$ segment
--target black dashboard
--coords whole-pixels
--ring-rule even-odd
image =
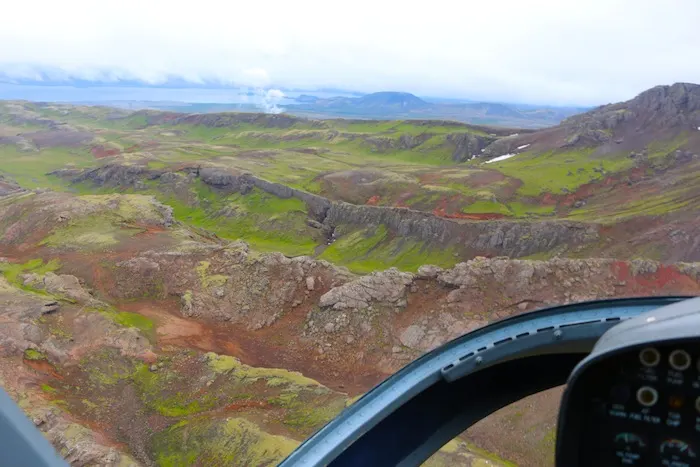
[[[700,433],[700,374],[698,370],[700,347],[695,343],[678,343],[680,344],[635,348],[609,358],[593,367],[579,383],[579,388],[571,403],[576,404],[579,411],[581,445],[580,458],[582,465],[599,466],[652,466],[687,467],[700,464],[698,456]]]
[[[611,339],[602,338],[603,348],[595,351],[574,370],[564,397],[561,414],[557,465],[576,466],[646,466],[687,467],[700,465],[700,339],[680,336],[689,332],[698,332],[697,321],[692,327],[689,318],[696,319],[698,314],[677,313],[681,309],[674,305],[678,309],[666,319],[659,319],[660,327],[656,327],[657,317],[652,317],[647,325],[633,326],[619,325],[623,328],[612,340],[619,342],[609,346]]]

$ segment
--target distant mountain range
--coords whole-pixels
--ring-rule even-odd
[[[578,107],[553,107],[495,103],[475,102],[463,103],[429,102],[409,93],[401,92],[378,92],[359,97],[337,97],[325,99],[317,98],[311,95],[301,95],[295,100],[299,103],[285,106],[285,112],[316,117],[340,117],[394,119],[416,118],[421,119],[446,119],[478,124],[533,128],[552,126],[566,118],[589,109]]]
[[[74,77],[58,70],[30,70],[24,75],[12,75],[0,70],[0,99],[24,99],[34,101],[59,101],[92,105],[106,105],[131,109],[148,108],[186,112],[261,111],[285,112],[290,114],[317,118],[340,117],[366,119],[443,119],[475,124],[527,128],[541,128],[556,125],[564,119],[589,109],[578,107],[558,107],[469,101],[465,99],[421,98],[407,92],[378,92],[364,95],[352,91],[337,89],[308,90],[282,89],[286,97],[270,102],[265,96],[265,90],[242,87],[214,80],[191,82],[179,77],[168,77],[157,83],[150,83],[118,74],[103,73],[88,77]]]

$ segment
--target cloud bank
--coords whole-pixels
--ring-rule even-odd
[[[537,103],[593,105],[626,99],[653,85],[681,81],[700,82],[700,27],[700,3],[696,0],[616,0],[567,1],[563,0],[493,0],[486,2],[437,0],[416,4],[395,0],[342,2],[312,0],[253,2],[201,0],[197,2],[125,0],[117,2],[27,0],[4,5],[0,41],[0,72],[29,80],[40,70],[50,69],[52,74],[104,81],[123,79],[157,83],[176,77],[196,84],[209,81],[260,88],[341,88],[361,91],[400,90],[428,96]]]

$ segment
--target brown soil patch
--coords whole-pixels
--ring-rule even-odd
[[[425,172],[427,173],[422,173],[418,175],[419,183],[422,185],[433,185],[438,184],[443,177],[443,174],[440,172]]]
[[[495,170],[481,170],[470,173],[467,178],[467,185],[473,188],[478,188],[489,185],[506,180],[506,176],[500,172]]]
[[[108,148],[102,145],[98,145],[91,148],[91,153],[96,159],[100,159],[112,156],[120,155],[120,150],[116,148]]]
[[[68,147],[78,147],[87,142],[91,141],[94,137],[93,133],[77,131],[55,130],[50,130],[24,134],[23,136],[31,140],[37,147],[41,148],[61,146]]]
[[[264,409],[271,408],[270,404],[266,402],[262,401],[250,400],[240,400],[228,405],[223,408],[224,411],[228,412],[251,408],[259,408]]]
[[[129,228],[139,229],[143,231],[133,236],[136,237],[141,237],[160,233],[165,232],[168,230],[162,226],[143,224],[128,224],[124,223],[122,227]]]
[[[378,205],[381,199],[382,198],[378,195],[373,195],[375,196],[370,197],[365,204],[367,205],[374,206]]]
[[[306,316],[310,310],[310,305],[302,305],[293,310],[269,327],[252,331],[238,324],[215,322],[183,317],[179,311],[179,302],[175,299],[159,301],[154,300],[120,303],[118,309],[142,314],[155,322],[158,345],[162,347],[194,348],[205,352],[209,351],[234,356],[246,364],[259,367],[280,368],[299,372],[333,389],[353,394],[363,393],[387,376],[370,364],[362,365],[345,361],[321,362],[311,343],[300,338]]]
[[[45,360],[32,360],[24,358],[23,361],[24,364],[38,372],[44,374],[49,375],[57,379],[64,379],[56,370],[52,364]]]

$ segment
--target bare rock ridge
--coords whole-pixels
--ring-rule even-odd
[[[203,168],[199,170],[199,176],[203,182],[209,185],[223,190],[245,194],[255,187],[280,198],[287,199],[293,197],[299,199],[307,204],[311,217],[321,222],[325,219],[326,215],[332,204],[330,200],[320,196],[309,193],[280,184],[266,181],[248,174],[235,175],[215,168]]]
[[[394,355],[410,350],[424,352],[491,321],[529,310],[559,304],[621,296],[677,294],[697,294],[700,290],[700,263],[680,263],[669,265],[647,260],[618,261],[611,259],[554,259],[546,261],[516,260],[505,258],[476,258],[447,269],[431,266],[422,266],[416,275],[391,269],[360,277],[330,289],[319,298],[319,308],[314,309],[307,318],[306,334],[324,341],[334,340],[333,350],[343,354],[343,343],[380,339],[381,331],[367,326],[367,322],[386,323],[396,320],[397,313],[414,315],[414,320],[400,320],[402,324],[389,333],[391,341],[384,344],[399,346]]]
[[[497,156],[512,152],[518,147],[529,144],[532,150],[545,151],[569,148],[598,148],[604,152],[640,150],[646,145],[654,141],[672,138],[686,132],[697,133],[700,126],[700,85],[687,83],[676,83],[672,85],[657,86],[641,93],[633,99],[623,102],[601,106],[590,111],[569,117],[556,126],[531,133],[522,133],[509,138],[500,138],[485,148],[484,155],[488,157]],[[700,143],[695,142],[691,145],[699,146]]]
[[[660,130],[672,128],[697,130],[700,125],[700,85],[681,83],[677,83],[671,86],[657,86],[642,93],[630,101],[604,106],[583,114],[571,117],[563,121],[561,125],[568,128],[569,137],[567,145],[577,145],[603,143],[614,139],[616,131],[622,133]]]
[[[456,162],[463,162],[469,159],[474,155],[481,155],[483,150],[495,142],[498,138],[476,136],[468,133],[458,133],[446,135],[447,141],[451,142],[455,147],[451,158]]]
[[[330,225],[352,224],[357,225],[384,224],[401,236],[408,236],[428,242],[447,244],[454,242],[474,253],[480,252],[484,254],[514,256],[525,256],[563,246],[573,246],[598,240],[598,233],[595,225],[571,222],[562,222],[546,221],[534,223],[500,221],[458,222],[436,216],[432,214],[403,208],[360,206],[342,202],[332,203],[325,222]]]
[[[340,225],[366,226],[384,224],[396,234],[443,245],[456,244],[469,253],[519,257],[559,248],[567,248],[597,241],[599,237],[597,225],[584,223],[548,221],[533,223],[502,221],[485,221],[481,222],[457,221],[410,209],[356,205],[331,200],[280,184],[267,181],[248,174],[235,174],[221,168],[184,168],[186,176],[198,177],[205,183],[224,192],[246,194],[254,187],[281,198],[298,198],[307,204],[310,216],[331,230]],[[86,170],[61,170],[53,173],[76,182],[89,182],[99,186],[126,186],[140,188],[144,180],[153,180],[173,176],[171,172],[155,170],[137,166],[106,165],[98,168]],[[182,173],[176,177],[186,177]]]

